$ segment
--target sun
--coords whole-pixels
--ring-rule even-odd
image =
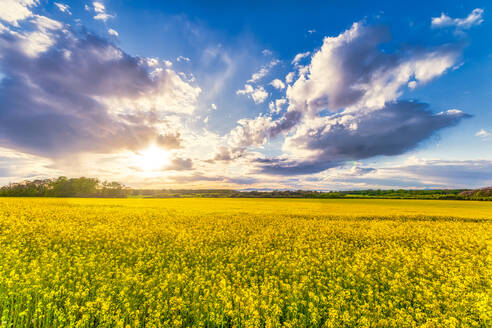
[[[169,163],[169,153],[165,150],[155,145],[152,145],[147,148],[143,150],[138,152],[135,159],[137,167],[146,172],[150,172],[159,170],[164,169],[165,165]]]

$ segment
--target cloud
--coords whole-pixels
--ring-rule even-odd
[[[233,159],[231,152],[228,147],[223,146],[219,146],[221,147],[218,147],[217,151],[214,157],[214,160],[221,161],[229,161]]]
[[[178,56],[176,60],[179,62],[190,62],[191,60],[190,58],[182,56]]]
[[[211,109],[213,110],[217,110],[217,108],[216,104],[212,103],[211,105]]]
[[[319,117],[303,121],[294,134],[285,139],[284,151],[302,159],[296,160],[285,160],[273,159],[266,162],[262,160],[261,170],[266,173],[283,175],[316,173],[332,167],[339,166],[348,161],[359,160],[381,155],[391,156],[402,154],[414,148],[420,143],[430,137],[438,130],[455,125],[463,119],[471,116],[456,110],[451,110],[435,114],[430,111],[427,104],[403,101],[389,103],[381,110],[352,114],[348,113],[333,117]]]
[[[250,177],[246,178],[224,178],[224,181],[230,183],[232,183],[240,185],[250,185],[255,183],[260,182],[260,180],[256,178]]]
[[[0,44],[0,46],[8,46],[7,43],[9,43],[9,46],[14,46],[30,57],[35,57],[41,53],[45,52],[46,50],[56,42],[56,35],[63,26],[63,24],[57,21],[48,18],[44,16],[32,15],[31,22],[37,29],[31,30],[28,32],[23,32],[11,31],[10,29],[6,28],[0,36],[0,43],[3,38],[3,45]],[[9,42],[9,40],[14,40],[17,42]]]
[[[188,170],[192,170],[193,168],[193,164],[191,159],[174,158],[171,161],[164,169],[167,170],[173,170],[177,171]]]
[[[23,179],[43,178],[58,175],[61,173],[52,167],[53,163],[49,160],[41,157],[31,155],[0,147],[0,186],[12,182],[17,182]]]
[[[56,2],[54,2],[54,4],[60,11],[69,14],[67,15],[72,15],[72,13],[70,11],[70,7],[68,5]]]
[[[228,184],[236,184],[243,185],[252,184],[258,182],[258,179],[254,178],[233,178],[222,176],[209,176],[199,173],[195,173],[190,175],[186,175],[170,176],[169,179],[177,183],[184,184],[195,182],[220,182]]]
[[[97,13],[104,13],[106,9],[103,3],[96,1],[94,1],[93,4],[94,11]]]
[[[223,94],[224,90],[230,86],[231,79],[233,78],[238,67],[239,59],[231,53],[234,49],[225,49],[221,44],[208,47],[206,47],[203,51],[199,61],[202,67],[202,70],[206,70],[206,73],[201,76],[201,80],[206,89],[202,98],[204,102],[215,102],[219,96]]]
[[[93,10],[96,14],[93,18],[96,20],[101,20],[105,22],[110,18],[114,18],[115,16],[116,15],[111,15],[106,12],[106,8],[104,4],[103,3],[98,1],[94,1],[92,4],[93,6]],[[88,12],[92,9],[90,7],[86,5],[85,8]]]
[[[417,160],[412,163],[405,163],[399,166],[382,168],[378,169],[377,177],[383,182],[390,183],[395,180],[402,180],[408,185],[412,186],[420,182],[422,187],[431,188],[478,188],[492,185],[492,161],[488,160],[466,160],[462,161],[456,160],[439,160],[433,159],[431,160]],[[368,180],[369,184],[372,181]]]
[[[269,49],[264,49],[262,52],[263,55],[267,56],[271,56],[273,54],[272,51],[268,50]]]
[[[294,58],[291,63],[294,65],[298,65],[301,60],[309,56],[312,53],[309,51],[306,52],[297,54]]]
[[[36,27],[42,32],[46,32],[52,30],[58,30],[62,28],[63,24],[57,21],[44,16],[36,15],[34,15],[34,19],[33,22]]]
[[[377,169],[369,167],[366,167],[354,166],[350,169],[349,173],[350,172],[349,174],[355,176],[364,176],[368,174],[373,173],[377,171]]]
[[[337,111],[342,108],[357,110],[364,108],[378,109],[384,107],[386,103],[397,99],[401,93],[400,89],[411,80],[418,84],[423,84],[442,74],[454,65],[458,57],[459,51],[457,47],[448,45],[426,50],[418,50],[414,49],[392,54],[380,51],[380,44],[389,40],[389,34],[386,29],[363,26],[359,23],[354,23],[350,29],[335,37],[326,37],[321,48],[314,54],[305,74],[301,74],[297,81],[287,89],[287,97],[291,104],[307,112],[316,113],[323,110]]]
[[[176,132],[172,133],[162,134],[156,137],[156,143],[162,147],[168,149],[177,149],[181,148],[182,140],[182,139],[179,132]]]
[[[223,177],[217,176],[206,176],[202,174],[198,173],[195,173],[191,175],[175,176],[171,176],[167,178],[177,183],[184,184],[192,182],[205,181],[223,181],[224,179]]]
[[[276,158],[262,158],[258,162],[262,172],[273,174],[305,174],[319,172],[329,168],[342,165],[347,161],[363,159],[383,155],[398,155],[412,149],[441,129],[457,124],[460,120],[469,116],[456,109],[437,114],[431,112],[428,105],[418,102],[398,100],[404,86],[423,84],[442,74],[455,63],[459,55],[459,47],[448,45],[427,49],[414,49],[407,47],[405,51],[390,53],[380,51],[380,43],[390,40],[388,31],[382,28],[367,27],[355,22],[350,29],[335,37],[326,37],[321,48],[311,58],[311,62],[302,70],[294,84],[287,87],[286,98],[288,105],[284,113],[277,120],[268,115],[261,115],[254,119],[245,119],[238,121],[238,125],[228,136],[231,154],[244,152],[246,148],[262,146],[269,140],[279,135],[284,135],[283,154]],[[282,112],[283,101],[269,105],[271,115]],[[241,93],[250,94],[256,90],[248,84]]]
[[[490,132],[484,129],[480,129],[475,135],[475,136],[485,138],[490,136],[491,134]]]
[[[0,20],[2,20],[17,27],[19,26],[19,22],[33,15],[30,8],[37,5],[39,1],[33,0],[3,0],[1,6],[3,7],[0,11]]]
[[[256,82],[263,78],[265,76],[266,76],[269,71],[266,67],[262,67],[260,70],[252,75],[251,79],[250,79],[246,82]]]
[[[302,178],[303,185],[309,184],[312,179],[316,184],[311,184],[314,188],[336,190],[373,189],[391,189],[407,188],[432,189],[477,188],[492,185],[492,160],[455,160],[421,159],[412,156],[401,164],[376,168],[356,166],[349,168],[345,167],[334,168],[317,175]]]
[[[75,34],[65,29],[54,29],[59,22],[37,17],[36,22],[38,29],[30,34],[48,40],[44,43],[39,43],[37,49],[26,45],[26,35],[6,32],[0,34],[0,64],[5,78],[0,81],[0,140],[3,146],[47,157],[57,157],[80,152],[112,152],[119,149],[138,150],[155,141],[165,148],[175,148],[180,146],[180,137],[174,124],[166,123],[168,115],[187,115],[194,111],[201,89],[184,81],[172,70],[159,67],[149,67],[145,59],[131,56],[106,40],[90,34]]]
[[[268,97],[270,95],[266,91],[263,86],[255,87],[257,88],[254,87],[250,84],[245,84],[244,89],[237,90],[235,94],[241,95],[245,95],[252,99],[255,103],[255,104],[259,104],[264,102]]]
[[[108,34],[114,36],[119,36],[119,33],[115,30],[111,28],[109,29],[108,30]]]
[[[244,88],[236,91],[236,94],[241,95],[246,95],[256,103],[254,104],[258,104],[262,103],[268,98],[269,94],[263,86],[257,86],[257,82],[262,79],[270,72],[271,68],[275,67],[280,61],[276,59],[272,59],[267,65],[262,66],[258,72],[254,73],[244,86]],[[279,86],[278,82],[275,82],[275,85]],[[279,82],[283,84],[283,82],[279,80]]]
[[[275,79],[269,84],[271,85],[275,88],[281,90],[285,88],[285,84],[279,79]]]
[[[276,59],[274,59],[271,61],[266,65],[260,68],[260,70],[252,75],[251,79],[250,79],[246,82],[251,83],[257,82],[260,80],[268,74],[272,68],[276,66],[280,61]]]
[[[156,67],[158,66],[160,62],[158,58],[146,58],[147,64],[150,67]],[[109,34],[111,34],[110,32]],[[108,31],[109,33],[109,30]]]
[[[289,130],[299,123],[302,117],[302,113],[295,111],[287,111],[280,119],[274,120],[269,116],[260,115],[254,119],[242,119],[238,121],[238,126],[232,130],[230,132],[227,138],[233,151],[242,151],[246,148],[252,146],[261,146],[267,142],[268,138],[274,138],[280,134]]]
[[[238,126],[229,133],[228,139],[230,144],[235,148],[240,149],[254,145],[263,145],[267,140],[267,138],[272,127],[272,119],[269,117],[260,115],[260,116],[254,119],[243,119],[238,121]]]
[[[482,18],[484,10],[480,8],[476,8],[465,18],[452,18],[443,13],[442,12],[440,17],[433,17],[431,21],[431,25],[433,28],[454,27],[464,29],[468,29],[474,26],[479,25],[483,22],[483,18]]]
[[[277,114],[281,112],[284,108],[284,107],[287,103],[287,100],[284,98],[280,98],[282,99],[276,99],[275,101],[271,101],[269,104],[269,109],[271,113]]]
[[[106,21],[111,18],[114,18],[114,15],[112,15],[105,13],[100,13],[96,15],[93,18],[96,20],[101,20]]]
[[[295,77],[295,72],[290,72],[286,75],[285,80],[287,84],[289,84],[293,82]]]

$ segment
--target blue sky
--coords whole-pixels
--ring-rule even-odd
[[[405,3],[390,1],[251,1],[247,2],[207,1],[68,1],[6,0],[0,19],[0,183],[61,175],[75,176],[84,175],[119,181],[137,187],[313,189],[327,190],[373,188],[451,188],[478,187],[492,184],[492,32],[488,1],[441,1]]]

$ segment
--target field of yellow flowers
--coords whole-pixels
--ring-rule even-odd
[[[0,327],[492,327],[491,255],[492,237],[492,202],[393,200],[175,199],[57,199],[0,198]]]

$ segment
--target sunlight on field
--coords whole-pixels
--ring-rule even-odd
[[[346,327],[452,327],[465,326],[486,327],[492,325],[490,248],[492,244],[492,202],[392,200],[185,199],[58,199],[0,198],[0,319],[4,327],[127,327],[195,326],[202,327]]]

